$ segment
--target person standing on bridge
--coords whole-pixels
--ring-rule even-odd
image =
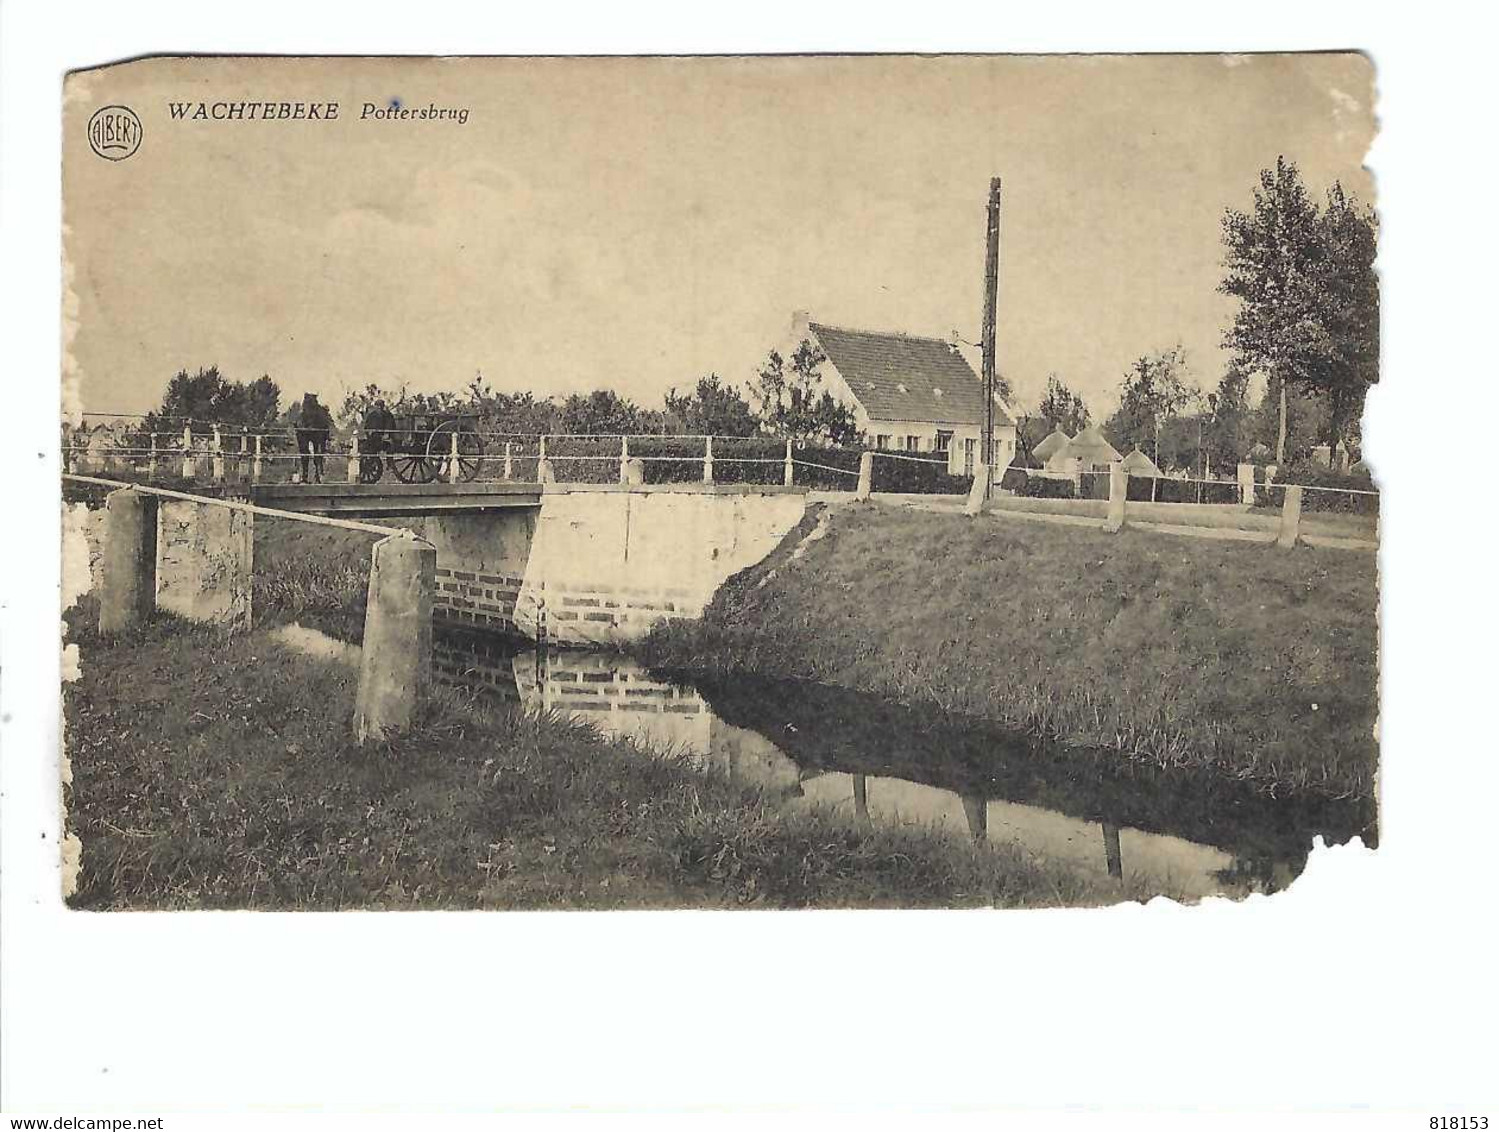
[[[333,423],[331,414],[318,400],[317,395],[309,392],[304,394],[301,410],[296,429],[296,440],[301,459],[302,482],[322,482],[325,456],[327,452]],[[309,479],[310,472],[316,479]]]

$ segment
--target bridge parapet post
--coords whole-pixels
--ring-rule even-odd
[[[137,625],[148,616],[155,603],[156,579],[158,498],[130,487],[113,491],[106,497],[99,612],[99,632],[110,636]]]
[[[153,432],[149,437],[148,477],[153,478],[157,475],[158,469],[157,444],[157,434]]]
[[[346,472],[346,483],[359,483],[360,453],[360,439],[359,430],[357,426],[352,432]]]
[[[385,739],[408,729],[431,685],[432,641],[432,609],[435,586],[436,547],[406,531],[377,541],[372,548],[360,673],[352,727],[359,742]]]
[[[262,476],[262,443],[263,437],[257,433],[254,438],[254,451],[251,472],[252,482],[258,483]]]
[[[509,481],[513,479],[513,466],[512,443],[507,440],[504,447],[503,479]]]
[[[193,448],[193,439],[190,421],[185,424],[182,436],[183,453],[181,474],[184,479],[192,479],[195,475],[195,462]]]
[[[448,458],[448,477],[449,483],[455,484],[460,481],[459,439],[459,427],[455,426],[450,436],[450,450]]]
[[[787,439],[785,447],[785,452],[783,474],[784,485],[788,487],[793,486],[794,482],[794,467],[792,445],[792,441]]]
[[[619,460],[619,470],[618,481],[621,485],[630,483],[630,474],[629,469],[630,461],[628,441],[628,436],[621,436],[621,448]]]
[[[221,431],[219,424],[213,424],[212,451],[212,472],[215,482],[223,482],[225,478],[225,464],[223,452]]]
[[[710,435],[706,437],[703,476],[703,483],[711,485],[714,481],[713,437]]]

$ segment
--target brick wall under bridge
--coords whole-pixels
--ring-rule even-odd
[[[802,518],[807,500],[804,490],[753,485],[547,485],[539,508],[429,515],[406,522],[438,549],[434,615],[445,622],[537,636],[544,612],[547,637],[557,643],[611,645],[638,638],[662,619],[698,616],[727,577],[763,559]]]

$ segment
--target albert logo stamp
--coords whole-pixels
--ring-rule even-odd
[[[90,118],[87,129],[90,146],[97,155],[111,161],[125,160],[137,152],[142,141],[143,129],[140,119],[132,109],[119,105],[108,105],[97,110]]]

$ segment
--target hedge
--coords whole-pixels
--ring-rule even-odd
[[[1025,481],[1017,490],[1017,494],[1031,498],[1058,499],[1067,499],[1078,498],[1073,481],[1069,478],[1056,478],[1031,475],[1026,477]]]
[[[1355,492],[1378,492],[1369,472],[1338,472],[1313,461],[1302,461],[1278,468],[1272,484],[1265,485],[1264,468],[1256,467],[1255,507],[1279,509],[1283,505],[1285,485],[1299,485],[1314,488],[1334,488],[1351,489]],[[1303,492],[1302,511],[1374,515],[1378,513],[1380,497],[1376,494],[1353,494],[1346,491],[1311,490]]]

